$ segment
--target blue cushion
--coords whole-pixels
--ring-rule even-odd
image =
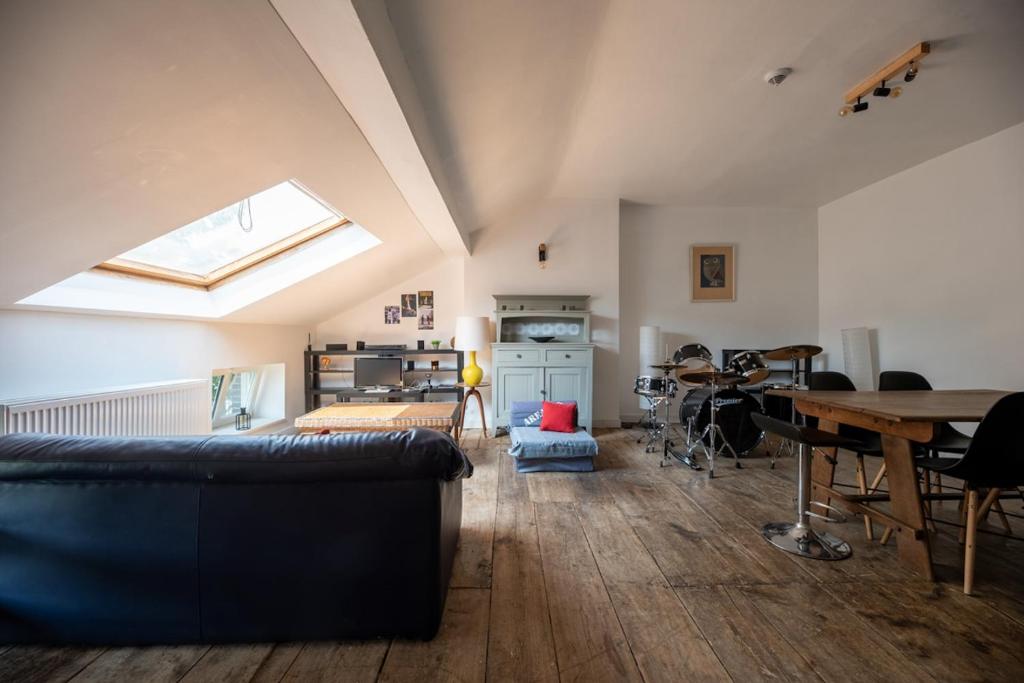
[[[542,472],[590,472],[594,471],[593,457],[575,457],[571,458],[515,458],[516,471],[521,473]]]
[[[512,443],[509,454],[519,459],[542,458],[591,458],[598,453],[598,445],[595,439],[585,431],[580,429],[573,433],[542,431],[537,427],[512,427],[509,432]]]

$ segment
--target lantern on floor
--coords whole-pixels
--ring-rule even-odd
[[[247,430],[251,428],[251,416],[245,407],[241,407],[238,414],[235,417],[235,426],[236,430]]]

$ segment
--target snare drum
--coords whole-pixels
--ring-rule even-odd
[[[677,390],[677,382],[670,378],[647,376],[637,376],[635,382],[634,393],[643,396],[667,396],[670,398],[675,397]]]
[[[762,382],[770,376],[771,371],[759,352],[753,351],[744,351],[734,356],[729,365],[729,369],[745,377],[749,380],[749,384],[757,384]]]

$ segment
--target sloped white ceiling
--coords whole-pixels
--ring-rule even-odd
[[[815,207],[906,168],[1024,120],[1024,3],[1017,0],[814,0],[566,0],[558,3],[544,0],[386,0],[390,18],[431,119],[432,134],[444,144],[446,173],[462,185],[457,200],[478,229],[496,222],[509,207],[538,200],[546,195],[617,198],[647,203],[736,206]],[[898,100],[871,100],[869,112],[841,119],[837,115],[844,91],[922,39],[932,41],[933,53],[923,61],[920,76]],[[772,68],[793,67],[791,79],[777,89],[764,84],[763,75]]]
[[[294,177],[383,240],[382,246],[226,317],[231,321],[307,324],[321,320],[391,281],[397,269],[441,257],[441,251],[420,224],[362,134],[268,2],[184,0],[134,1],[99,0],[90,2],[0,2],[0,160],[0,305],[7,305],[104,260],[285,179]]]

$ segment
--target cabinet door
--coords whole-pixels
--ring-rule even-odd
[[[582,367],[547,367],[545,371],[544,399],[550,401],[576,401],[581,416],[589,412],[589,394],[587,385],[587,369]]]
[[[506,425],[511,410],[511,406],[514,401],[538,401],[542,399],[543,369],[535,367],[512,367],[507,366],[497,368],[496,373],[495,411],[496,423],[500,425]]]

